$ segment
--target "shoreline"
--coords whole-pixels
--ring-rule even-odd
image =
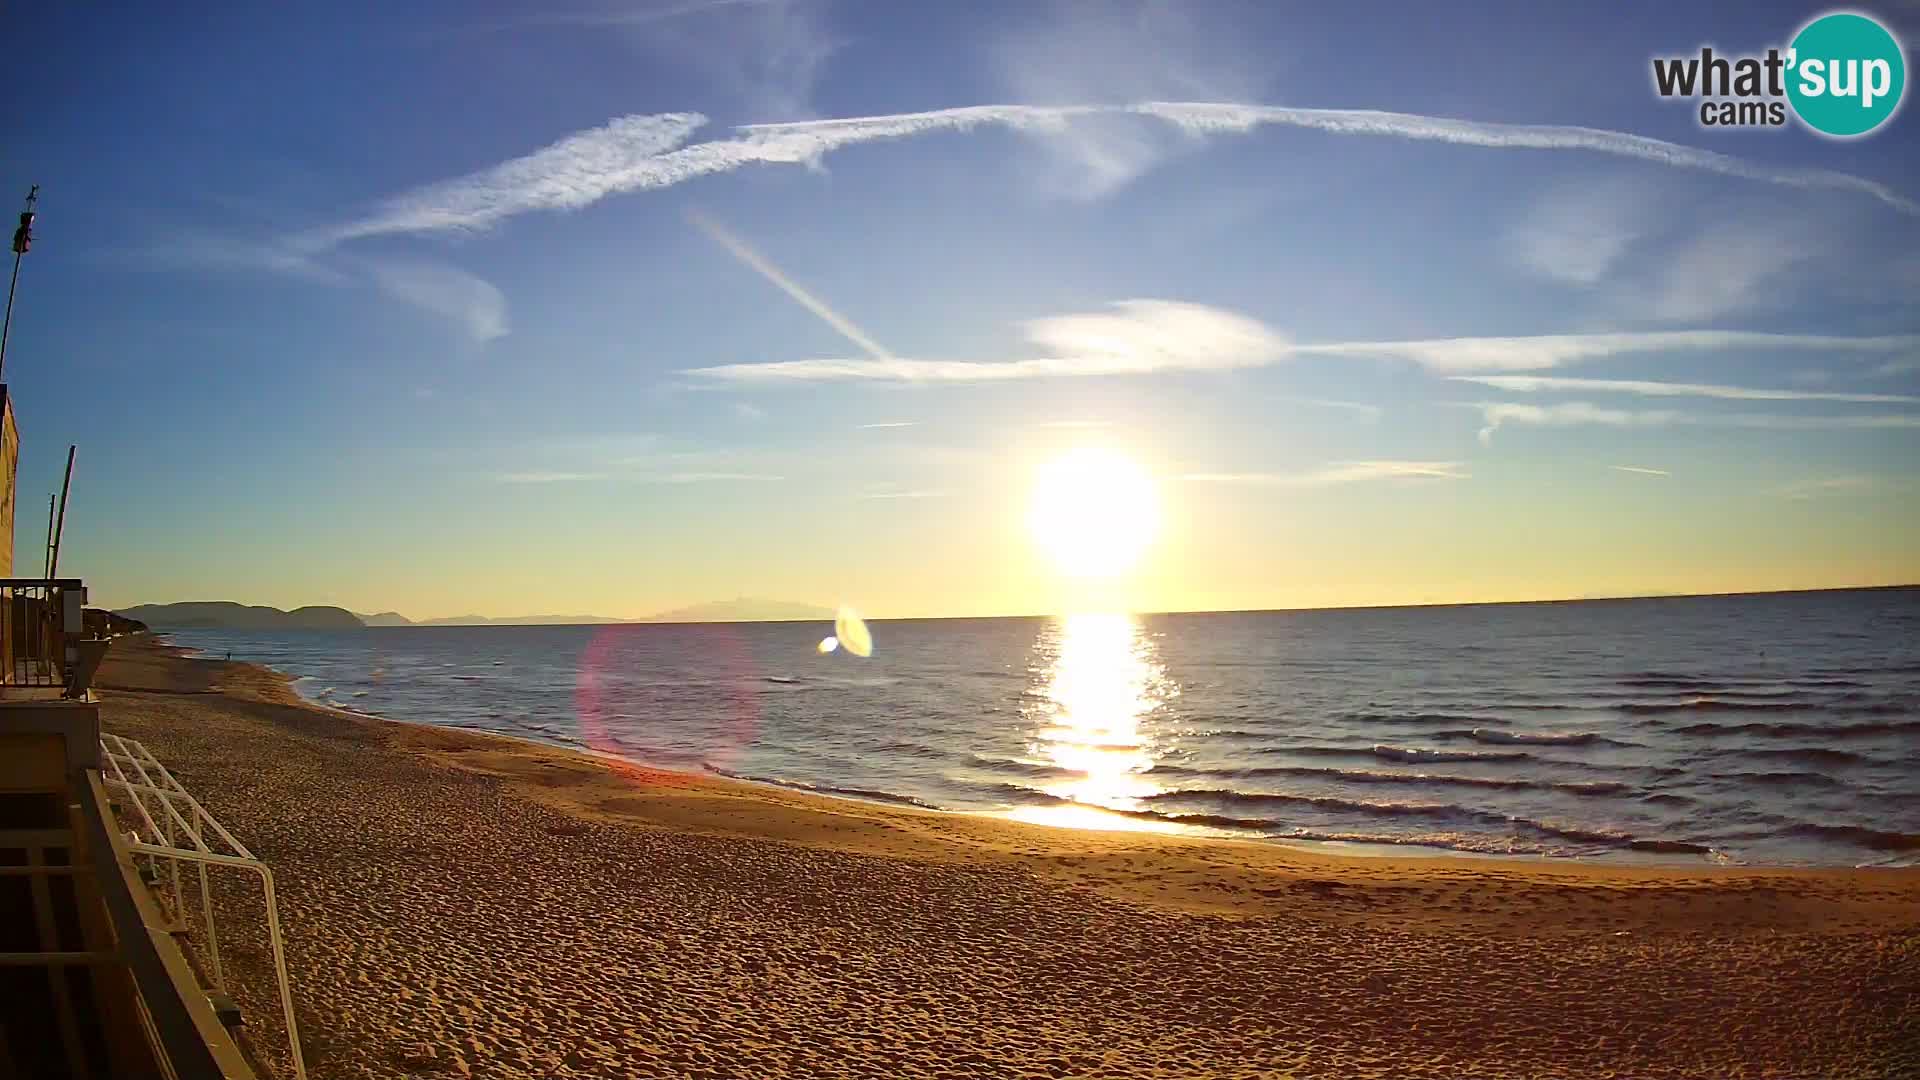
[[[1575,855],[1477,850],[1414,842],[1331,840],[1255,833],[1073,803],[981,810],[935,806],[905,793],[862,794],[856,791],[780,779],[735,774],[702,763],[699,767],[651,762],[529,734],[499,732],[477,727],[433,724],[356,709],[304,693],[298,684],[319,678],[288,672],[258,661],[226,661],[168,640],[166,631],[148,631],[153,645],[176,650],[186,658],[256,668],[281,681],[289,698],[315,709],[369,721],[467,733],[585,757],[615,768],[626,765],[657,773],[672,773],[859,804],[914,809],[937,814],[1017,822],[1052,829],[1099,832],[1137,832],[1234,843],[1249,843],[1340,857],[1367,859],[1447,859],[1548,866],[1590,865],[1637,868],[1768,870],[1843,870],[1916,869],[1915,865],[1893,863],[1893,853],[1876,860],[1821,863],[1778,863],[1737,859],[1718,849],[1690,850],[1701,845],[1673,845],[1666,841],[1637,841],[1638,846]]]
[[[701,774],[652,769],[504,736],[383,719],[306,705],[276,671],[248,663],[186,658],[149,637],[116,640],[97,683],[104,729],[142,741],[275,872],[304,1044],[314,1080],[344,1077],[1066,1077],[1588,1077],[1890,1077],[1920,1073],[1920,868],[1653,867],[1485,858],[1345,855],[1259,841],[1071,829],[823,796]],[[273,1007],[260,980],[257,893],[216,894],[235,992],[258,1043],[273,1041]]]
[[[1761,876],[1797,879],[1881,873],[1909,879],[1920,891],[1920,867],[1861,865],[1801,866],[1711,862],[1703,856],[1621,852],[1597,858],[1475,852],[1413,845],[1367,845],[1225,834],[1224,830],[1083,827],[1021,820],[1002,812],[954,810],[819,790],[703,769],[698,771],[650,764],[587,748],[565,746],[522,735],[424,723],[363,712],[311,699],[294,688],[298,677],[261,663],[185,655],[198,650],[161,640],[161,634],[149,633],[146,647],[173,652],[185,661],[218,665],[237,678],[230,687],[240,696],[295,706],[351,723],[392,729],[407,749],[436,758],[439,764],[488,774],[526,785],[525,767],[598,771],[612,777],[679,790],[705,789],[719,794],[817,813],[840,814],[852,821],[895,816],[919,818],[937,834],[943,821],[961,833],[974,824],[1052,836],[1066,846],[1125,847],[1131,840],[1150,847],[1156,840],[1202,850],[1211,846],[1243,856],[1267,850],[1274,858],[1248,860],[1260,864],[1386,866],[1395,870],[1471,867],[1488,871],[1542,872],[1569,879],[1642,878],[1710,880]],[[553,785],[535,781],[530,790],[550,796]],[[573,810],[589,809],[574,799],[556,802]],[[228,684],[213,685],[213,692],[227,693]]]

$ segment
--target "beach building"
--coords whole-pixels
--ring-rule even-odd
[[[219,874],[253,877],[265,887],[271,953],[281,961],[277,919],[272,906],[271,875],[139,744],[103,733],[90,683],[110,640],[88,629],[85,585],[78,579],[12,577],[19,437],[12,395],[0,384],[0,703],[0,1002],[0,1077],[178,1078],[236,1080],[274,1075],[255,1051],[226,990],[212,884]],[[280,1001],[292,1032],[291,1000],[280,961]],[[289,1052],[295,1076],[304,1076],[295,1036]]]

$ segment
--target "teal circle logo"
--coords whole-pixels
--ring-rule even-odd
[[[1787,94],[1794,110],[1803,122],[1820,133],[1843,138],[1866,134],[1887,121],[1899,107],[1905,88],[1905,57],[1901,44],[1879,22],[1851,11],[1824,15],[1807,24],[1790,43]]]

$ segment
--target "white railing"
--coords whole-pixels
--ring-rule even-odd
[[[179,873],[183,862],[196,865],[212,990],[225,996],[227,989],[209,885],[209,867],[230,867],[249,871],[259,876],[264,894],[267,930],[295,1080],[305,1080],[306,1074],[297,1029],[271,871],[207,811],[141,742],[104,732],[101,736],[102,775],[107,784],[131,797],[135,837],[127,846],[131,854],[147,857],[157,886],[162,879],[160,863],[164,861],[171,908],[176,918],[186,919]]]

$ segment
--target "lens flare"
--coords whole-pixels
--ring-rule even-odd
[[[834,639],[839,647],[856,656],[869,658],[873,651],[873,640],[869,629],[859,614],[852,607],[842,606],[836,618]]]

